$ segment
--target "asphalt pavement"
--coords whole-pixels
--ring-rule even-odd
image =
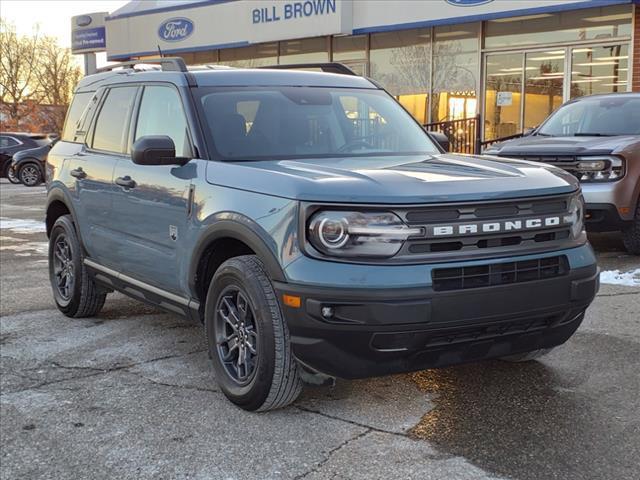
[[[334,388],[307,388],[295,405],[273,413],[247,413],[231,405],[218,390],[207,357],[202,327],[117,294],[110,295],[101,314],[93,319],[68,319],[55,309],[48,281],[44,224],[45,187],[28,188],[0,181],[0,478],[5,479],[326,479],[516,479],[520,480],[575,479],[640,479],[640,283],[631,273],[640,268],[640,257],[625,255],[618,234],[592,236],[601,268],[624,285],[604,284],[579,330],[567,343],[539,361],[521,365],[495,361],[359,381],[338,381]]]

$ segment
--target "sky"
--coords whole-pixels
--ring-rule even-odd
[[[58,37],[61,47],[70,47],[71,17],[82,14],[105,11],[110,13],[126,4],[127,0],[0,0],[0,16],[5,20],[15,24],[18,34],[30,35],[36,25],[39,25],[40,32],[46,35]],[[103,53],[98,55],[98,64],[104,64],[107,56]],[[83,62],[81,56],[77,56],[79,63]]]

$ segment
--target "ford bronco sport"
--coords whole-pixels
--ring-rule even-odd
[[[588,231],[621,231],[624,244],[629,253],[640,255],[640,93],[624,93],[594,95],[574,99],[566,103],[556,111],[541,125],[522,137],[490,146],[484,153],[488,154],[548,163],[567,170],[580,180],[586,204],[586,227]]]
[[[576,177],[560,169],[524,161],[447,154],[391,96],[370,80],[353,75],[277,69],[187,69],[180,59],[162,58],[153,66],[129,63],[122,68],[85,77],[78,86],[62,136],[49,155],[47,169],[48,200],[46,215],[51,283],[58,308],[70,318],[97,315],[109,292],[116,290],[169,311],[203,322],[217,381],[228,399],[246,410],[267,410],[287,405],[297,397],[304,381],[323,383],[337,377],[350,379],[444,366],[490,358],[529,360],[566,341],[577,329],[599,286],[595,257],[583,229],[583,201]]]

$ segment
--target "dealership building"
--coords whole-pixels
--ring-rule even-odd
[[[423,124],[470,118],[480,115],[479,126],[484,139],[505,137],[535,126],[564,101],[583,95],[612,92],[640,91],[640,0],[219,0],[166,1],[131,1],[105,18],[107,56],[109,60],[140,59],[162,55],[181,56],[188,65],[216,64],[244,67],[323,62],[342,62],[356,72],[377,80]]]

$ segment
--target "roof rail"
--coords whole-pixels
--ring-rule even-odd
[[[344,64],[336,62],[326,62],[324,63],[309,63],[295,64],[283,65],[263,66],[258,68],[269,69],[301,69],[318,68],[322,71],[328,73],[333,73],[354,76],[359,76],[354,71]]]
[[[120,67],[125,68],[132,68],[136,65],[159,65],[163,71],[189,72],[184,61],[181,57],[158,57],[160,58],[155,58],[140,60],[131,60],[110,65],[97,69],[95,73],[100,73],[110,71]]]

